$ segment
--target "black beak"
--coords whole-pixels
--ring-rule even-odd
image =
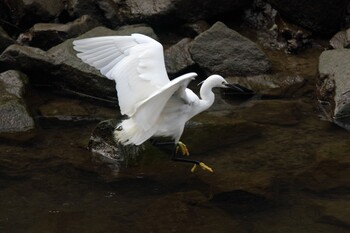
[[[228,88],[233,89],[233,90],[244,93],[245,92],[243,88],[241,88],[243,87],[237,84],[232,84],[226,83],[228,84],[223,84]]]

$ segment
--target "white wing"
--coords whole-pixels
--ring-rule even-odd
[[[159,117],[166,104],[172,96],[177,91],[181,92],[180,96],[185,96],[185,90],[191,80],[193,80],[198,74],[191,72],[193,73],[188,73],[177,78],[173,80],[154,93],[148,98],[138,104],[136,113],[132,117],[137,125],[145,131],[149,130],[155,124]]]
[[[115,80],[119,103],[121,113],[129,116],[133,115],[142,104],[140,103],[148,98],[157,91],[170,82],[166,72],[162,45],[152,38],[139,34],[133,34],[130,36],[113,36],[97,37],[73,41],[75,51],[81,52],[76,55],[86,63],[100,70],[101,73],[110,79]]]

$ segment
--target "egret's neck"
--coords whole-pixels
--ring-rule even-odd
[[[215,97],[215,96],[212,90],[213,87],[208,82],[204,82],[200,89],[201,105],[203,109],[201,110],[203,111],[207,109],[214,103]]]

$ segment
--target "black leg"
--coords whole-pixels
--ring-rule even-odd
[[[177,157],[177,145],[175,145],[173,149],[172,156],[172,160],[178,162],[182,162],[195,164],[199,165],[200,163],[199,161],[195,160],[188,159],[182,158]]]

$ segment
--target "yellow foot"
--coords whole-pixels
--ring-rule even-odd
[[[206,170],[210,172],[213,172],[213,169],[208,166],[202,162],[200,162],[199,165],[203,170]],[[197,164],[194,164],[194,165],[191,170],[192,173],[195,172],[196,168],[197,168]]]
[[[185,144],[180,141],[179,141],[176,148],[176,153],[177,153],[179,149],[180,149],[183,155],[188,156],[190,155],[189,151],[186,146]]]

